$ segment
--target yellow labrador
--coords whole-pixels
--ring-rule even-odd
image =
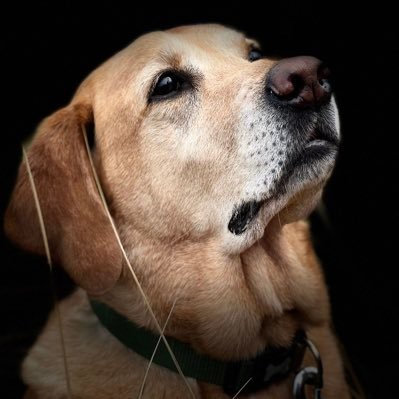
[[[307,344],[301,330],[312,340],[320,352],[324,368],[323,398],[349,398],[336,340],[330,328],[329,300],[322,272],[311,245],[307,223],[303,220],[314,209],[333,168],[339,141],[339,120],[328,77],[328,70],[314,57],[296,57],[279,61],[263,58],[256,42],[233,30],[217,25],[197,25],[144,35],[95,70],[81,85],[70,104],[42,122],[31,144],[28,153],[52,255],[81,288],[60,304],[64,352],[56,312],[51,315],[43,331],[22,365],[23,379],[29,387],[27,397],[46,398],[183,398],[228,398],[241,388],[231,365],[256,364],[242,392],[245,397],[291,399],[293,380],[300,368],[291,357]],[[101,318],[101,312],[94,312],[88,298],[126,322],[126,331],[153,331],[155,339],[169,317],[164,336],[187,349],[190,356],[224,366],[222,382],[209,372],[205,379],[190,369],[184,380],[178,372],[153,361],[143,391],[139,392],[149,360],[141,354],[141,343],[131,346]],[[4,225],[9,236],[25,249],[44,254],[44,248],[26,166],[22,164]],[[85,145],[83,130],[94,130],[94,143],[90,151],[125,253],[148,299],[146,304],[128,266],[98,194]],[[309,350],[301,360],[302,366],[316,367]],[[279,367],[276,378],[265,375]],[[184,363],[183,357],[175,353],[177,363]]]

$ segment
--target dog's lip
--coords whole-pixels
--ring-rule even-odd
[[[325,158],[337,153],[339,144],[338,138],[330,137],[317,133],[317,135],[311,138],[297,154],[286,167],[286,171],[280,179],[280,181],[286,181],[294,172],[298,168],[312,168],[315,163],[324,159]]]
[[[310,133],[306,142],[305,149],[314,145],[329,144],[331,144],[337,147],[339,146],[339,138],[336,136],[326,132],[325,130],[318,127],[315,127]]]
[[[247,230],[250,223],[255,219],[266,200],[256,201],[252,200],[244,202],[235,208],[228,224],[229,231],[236,235],[240,235]]]
[[[300,157],[300,158],[304,156],[309,152],[313,152],[318,149],[322,150],[323,149],[327,150],[329,149],[333,150],[338,148],[338,143],[333,141],[322,139],[314,139],[310,141],[305,145],[304,151],[301,152]]]
[[[322,133],[321,131],[316,131],[315,133],[304,146],[302,150],[298,152],[297,156],[293,158],[289,165],[286,166],[286,172],[280,177],[280,181],[273,192],[262,198],[258,201],[256,201],[256,206],[258,210],[254,216],[255,218],[261,208],[275,199],[281,194],[281,190],[286,190],[288,181],[298,168],[305,169],[312,168],[318,162],[322,161],[331,157],[335,157],[338,151],[339,143],[339,139]]]
[[[303,147],[291,161],[285,170],[287,170],[283,177],[287,178],[297,167],[312,167],[313,163],[331,154],[337,153],[339,145],[339,137],[334,135],[319,128],[315,128],[311,133]]]
[[[326,156],[332,153],[336,153],[338,150],[339,142],[337,138],[331,137],[316,136],[305,144],[304,148],[299,154],[292,164],[293,168],[300,166],[307,166],[311,167],[314,162],[321,159]]]

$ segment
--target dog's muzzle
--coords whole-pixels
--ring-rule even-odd
[[[289,196],[293,186],[300,190],[298,182],[307,182],[307,186],[312,183],[313,178],[316,183],[332,169],[339,145],[339,125],[335,102],[332,98],[332,87],[330,81],[330,71],[317,58],[305,56],[282,59],[272,67],[265,77],[265,83],[262,93],[262,108],[267,116],[266,126],[262,125],[262,117],[254,141],[249,140],[251,155],[245,161],[254,175],[254,183],[244,198],[234,206],[228,225],[229,231],[235,235],[241,235],[248,229],[264,204],[283,196]],[[264,164],[265,170],[258,167]],[[258,132],[263,132],[260,136]]]

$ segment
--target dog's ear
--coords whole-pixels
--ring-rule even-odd
[[[113,286],[119,277],[122,269],[122,255],[96,189],[84,141],[82,126],[93,123],[91,106],[79,104],[69,106],[56,112],[40,125],[27,154],[35,183],[42,212],[52,257],[63,266],[76,283],[90,293],[96,295],[103,293]],[[44,255],[44,247],[37,212],[26,166],[23,162],[20,167],[16,185],[12,194],[10,203],[5,216],[5,229],[8,236],[24,249]]]

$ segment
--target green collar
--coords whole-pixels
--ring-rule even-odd
[[[304,340],[306,336],[303,331],[298,331],[290,347],[286,348],[267,348],[254,358],[240,361],[230,362],[221,361],[196,352],[191,346],[172,337],[166,336],[167,340],[185,376],[204,382],[221,386],[227,394],[234,395],[250,380],[241,393],[248,393],[255,392],[266,387],[271,384],[287,377],[291,373],[296,371],[302,362],[305,349]],[[160,337],[149,330],[140,327],[103,303],[91,300],[91,307],[104,327],[124,345],[146,359],[150,359]],[[153,362],[172,371],[178,372],[162,339],[154,357]]]

